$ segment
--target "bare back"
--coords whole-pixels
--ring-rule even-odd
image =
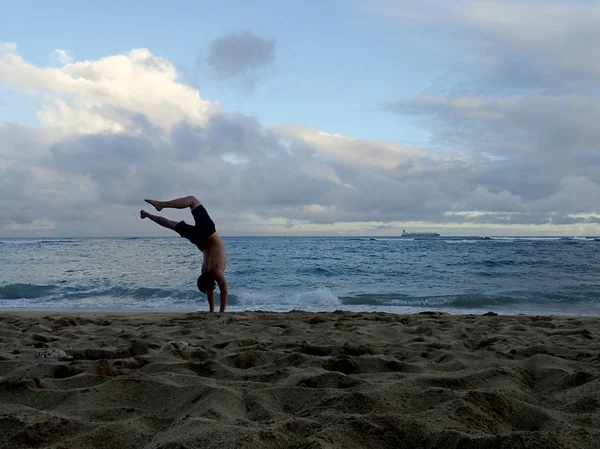
[[[202,251],[204,258],[202,266],[202,273],[209,272],[224,272],[226,267],[226,252],[224,244],[216,232],[213,234],[200,244],[196,246]]]

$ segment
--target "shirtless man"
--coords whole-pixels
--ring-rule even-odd
[[[192,226],[184,221],[177,222],[149,213],[144,210],[140,210],[140,219],[148,218],[164,227],[173,230],[197,246],[204,256],[200,275],[197,280],[197,287],[201,292],[206,294],[209,304],[210,312],[214,312],[214,296],[216,284],[218,284],[220,292],[220,312],[224,312],[227,304],[227,282],[223,273],[226,267],[226,253],[224,245],[217,233],[215,225],[204,207],[194,195],[167,201],[161,201],[146,199],[145,201],[153,206],[158,211],[167,208],[183,209],[189,207],[196,223]]]

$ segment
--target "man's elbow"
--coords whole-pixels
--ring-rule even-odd
[[[219,288],[220,293],[223,294],[227,294],[228,288],[227,282],[225,278],[221,273],[219,276],[216,276],[216,282]]]

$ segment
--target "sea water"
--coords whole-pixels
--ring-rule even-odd
[[[274,311],[304,310],[317,311],[349,310],[406,313],[433,310],[464,314],[492,311],[504,314],[600,315],[600,239],[591,237],[563,238],[528,237],[484,238],[443,237],[426,239],[351,237],[223,237],[228,254],[227,278],[229,283],[229,311],[257,310]],[[0,239],[0,308],[134,308],[192,310],[207,310],[206,296],[199,293],[195,286],[202,260],[202,254],[187,241],[178,237],[155,238]]]

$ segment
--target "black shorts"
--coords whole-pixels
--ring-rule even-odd
[[[196,244],[200,243],[216,232],[215,224],[208,214],[204,206],[200,205],[192,210],[192,214],[194,218],[195,224],[194,226],[188,224],[184,221],[178,222],[174,229],[180,236],[189,240],[193,243]]]

